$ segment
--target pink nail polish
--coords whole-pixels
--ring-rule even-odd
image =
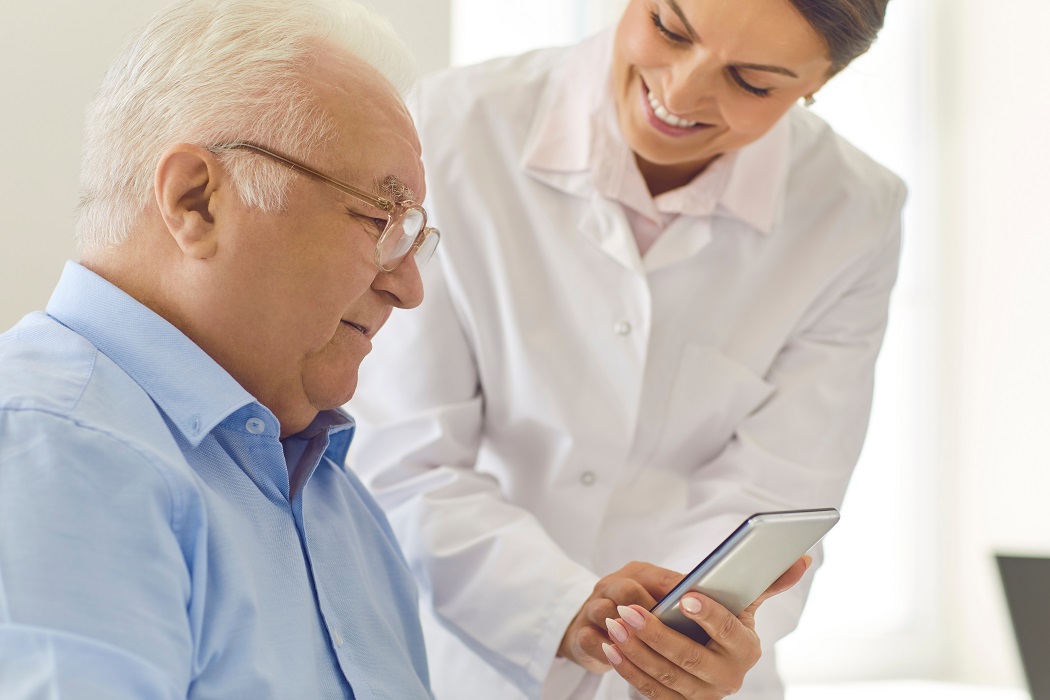
[[[628,639],[628,635],[627,631],[619,621],[610,618],[606,618],[606,627],[611,637],[619,643],[625,643]]]
[[[621,663],[623,659],[619,652],[612,646],[607,643],[602,643],[602,649],[606,656],[613,665],[617,665]]]
[[[696,614],[700,612],[701,606],[699,600],[691,597],[686,597],[679,602],[682,609],[691,614]]]
[[[641,629],[645,623],[645,618],[636,610],[628,606],[619,605],[617,609],[622,619],[636,629]]]

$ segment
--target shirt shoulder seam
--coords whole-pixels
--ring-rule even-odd
[[[89,367],[85,375],[84,380],[79,392],[73,401],[70,407],[70,413],[74,412],[85,394],[92,378],[94,374],[98,356],[99,356],[99,351],[97,347],[92,346],[93,350]]]
[[[145,451],[133,442],[125,439],[108,430],[84,422],[71,416],[55,410],[38,407],[0,407],[0,413],[35,413],[48,415],[71,424],[82,430],[97,434],[121,445],[141,457],[161,477],[167,492],[171,520],[169,524],[173,531],[178,532],[183,528],[185,520],[185,505],[182,499],[177,497],[178,490],[171,476],[166,469]]]

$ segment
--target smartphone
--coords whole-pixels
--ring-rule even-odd
[[[755,600],[795,562],[821,539],[839,521],[839,512],[834,508],[757,513],[748,518],[669,593],[652,608],[651,612],[668,626],[704,645],[710,638],[703,628],[680,611],[679,601],[687,591],[698,591],[714,599],[736,616]]]

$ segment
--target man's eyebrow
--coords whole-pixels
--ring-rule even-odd
[[[394,175],[388,175],[385,179],[379,180],[377,177],[376,184],[377,189],[385,196],[395,202],[415,201],[415,193],[408,185]]]
[[[781,67],[761,64],[742,63],[733,65],[737,68],[756,70],[774,73],[798,79],[798,75],[789,69]],[[667,0],[667,4],[683,23],[687,32],[693,40],[699,43],[701,39],[686,17],[682,9],[675,0]]]

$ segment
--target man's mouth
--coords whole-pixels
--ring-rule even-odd
[[[342,323],[343,323],[367,337],[369,334],[369,329],[359,324],[348,321],[343,320]]]

